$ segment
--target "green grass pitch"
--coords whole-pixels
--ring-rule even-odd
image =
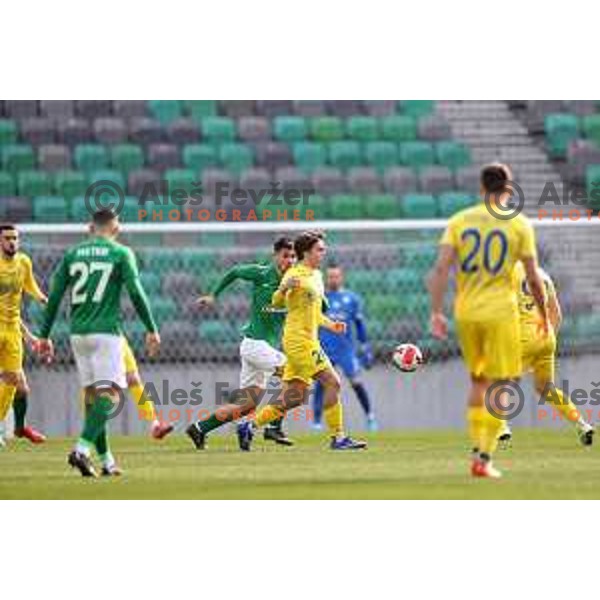
[[[257,439],[252,453],[239,453],[234,436],[214,436],[205,452],[194,451],[185,437],[178,435],[161,442],[139,437],[118,437],[113,440],[113,450],[126,472],[122,478],[85,480],[66,466],[66,454],[73,440],[55,439],[42,446],[33,447],[22,441],[13,441],[7,449],[0,451],[0,499],[411,499],[579,498],[600,498],[600,455],[596,448],[586,449],[579,446],[572,431],[566,428],[558,431],[516,429],[513,449],[499,452],[496,463],[506,473],[502,481],[472,480],[468,475],[468,448],[464,434],[456,431],[398,432],[369,435],[370,449],[362,452],[332,452],[327,449],[325,436],[315,434],[296,437],[297,445],[291,449],[276,447]]]

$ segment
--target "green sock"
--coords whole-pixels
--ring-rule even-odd
[[[277,430],[281,430],[284,418],[285,417],[282,417],[269,423],[266,427]]]
[[[13,405],[15,426],[15,430],[19,430],[25,428],[25,418],[27,410],[27,402],[28,398],[27,393],[21,391],[17,391],[14,397]]]
[[[205,434],[207,434],[212,431],[222,426],[230,420],[229,418],[225,420],[221,417],[217,416],[217,413],[212,413],[208,419],[202,421],[198,421],[197,424],[198,428]]]
[[[94,401],[86,410],[86,414],[84,426],[81,438],[90,444],[95,444],[97,439],[104,430],[107,421],[113,405],[109,396],[101,396]]]

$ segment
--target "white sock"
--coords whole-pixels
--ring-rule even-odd
[[[115,466],[116,464],[114,457],[110,451],[101,457],[102,465],[106,468],[111,468]]]
[[[88,457],[90,456],[90,446],[88,442],[80,438],[76,444],[75,449],[75,451]]]

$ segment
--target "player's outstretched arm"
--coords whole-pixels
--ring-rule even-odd
[[[453,246],[446,244],[441,244],[437,260],[427,279],[427,287],[431,297],[431,327],[432,335],[439,339],[445,339],[447,336],[447,331],[448,327],[447,320],[443,312],[444,299],[448,285],[449,272],[455,260],[456,254]]]
[[[50,291],[42,321],[42,326],[39,333],[39,337],[42,341],[48,339],[59,309],[60,305],[68,284],[68,280],[67,263],[64,257],[53,275]]]
[[[548,306],[549,318],[552,325],[554,331],[557,332],[561,326],[562,320],[562,311],[560,303],[558,299],[556,291],[552,282],[549,282],[550,288],[548,291]]]
[[[26,273],[24,283],[24,290],[37,301],[42,304],[47,304],[48,298],[44,292],[41,289],[33,272],[32,264],[30,259],[28,259]]]
[[[201,306],[212,306],[216,301],[220,294],[237,280],[241,280],[253,282],[258,281],[263,267],[258,264],[248,264],[244,265],[239,265],[230,269],[216,285],[210,294],[202,296],[197,300],[197,304]]]

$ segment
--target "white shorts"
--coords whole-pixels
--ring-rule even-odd
[[[71,335],[71,343],[82,387],[87,387],[101,383],[108,388],[109,382],[123,389],[127,388],[123,350],[123,339],[120,335],[102,334],[91,334],[87,335]]]
[[[282,367],[286,362],[286,358],[284,354],[274,348],[264,340],[256,340],[248,338],[244,338],[241,343],[240,348],[241,365],[240,384],[241,389],[254,386],[258,387],[262,389],[267,389],[268,382],[277,367]]]

